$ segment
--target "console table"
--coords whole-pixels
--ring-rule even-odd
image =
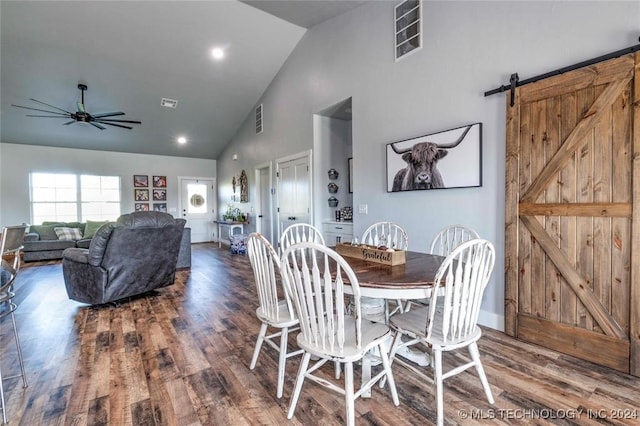
[[[217,224],[218,230],[218,244],[221,249],[222,235],[222,227],[225,226],[229,227],[229,236],[233,235],[233,231],[236,227],[240,229],[240,233],[244,233],[244,226],[250,223],[247,221],[241,222],[237,221],[233,221],[215,220],[214,223]]]

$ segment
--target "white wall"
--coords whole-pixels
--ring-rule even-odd
[[[307,32],[259,102],[264,104],[264,134],[254,135],[252,116],[245,122],[218,163],[219,182],[224,185],[239,165],[230,161],[231,154],[238,152],[247,170],[255,164],[311,148],[313,143],[313,114],[352,96],[354,176],[354,229],[357,235],[376,220],[391,220],[406,226],[412,250],[426,251],[430,240],[437,231],[448,224],[462,223],[472,227],[497,245],[498,257],[492,281],[485,297],[481,322],[502,329],[504,289],[504,232],[505,94],[484,98],[483,92],[508,83],[510,74],[516,72],[524,79],[636,44],[640,19],[640,2],[522,1],[424,1],[424,48],[395,63],[393,55],[393,1],[374,1],[312,28]],[[483,122],[483,187],[473,188],[387,193],[385,175],[385,147],[388,143],[461,126],[473,122]],[[359,204],[368,204],[369,215],[357,214]],[[326,191],[314,194],[315,202],[326,202]]]
[[[210,160],[152,155],[49,147],[17,144],[0,143],[0,225],[4,226],[18,224],[24,222],[30,223],[29,180],[29,172],[40,172],[89,174],[121,176],[121,205],[122,213],[132,212],[134,208],[133,187],[133,174],[149,175],[150,183],[153,175],[167,176],[167,211],[177,217],[179,201],[178,176],[191,177],[216,177],[216,160]]]

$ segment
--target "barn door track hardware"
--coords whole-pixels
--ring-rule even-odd
[[[520,81],[517,73],[511,74],[509,85],[503,85],[494,89],[485,92],[484,95],[486,97],[509,90],[510,92],[510,106],[514,106],[515,102],[515,88],[554,76],[558,75],[615,58],[638,51],[640,51],[640,44],[632,46],[591,59],[587,60],[546,73]]]

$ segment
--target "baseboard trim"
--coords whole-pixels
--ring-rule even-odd
[[[481,309],[478,322],[480,325],[494,329],[499,331],[504,332],[504,316],[492,312],[488,312]]]

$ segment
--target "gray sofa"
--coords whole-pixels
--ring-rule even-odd
[[[81,248],[88,249],[95,230],[90,230],[90,238],[84,238],[86,228],[88,223],[90,229],[100,222],[93,222],[89,221],[86,223],[82,222],[45,222],[41,225],[32,225],[28,234],[25,235],[23,246],[23,260],[26,262],[59,259],[63,259],[63,251],[68,248]],[[191,228],[185,227],[183,231],[177,268],[191,268]],[[59,239],[55,231],[55,227],[63,227],[78,228],[83,235],[83,238],[76,240],[63,240]]]
[[[65,284],[69,299],[91,304],[102,304],[145,293],[158,288],[173,284],[181,242],[183,237],[184,219],[175,219],[169,214],[152,211],[124,214],[115,221],[101,226],[91,241],[89,249],[69,248],[64,251],[62,265]]]
[[[55,231],[55,227],[60,227],[77,228],[84,235],[86,223],[72,222],[45,222],[41,225],[34,225],[30,226],[29,233],[25,235],[23,253],[23,259],[25,262],[55,259],[61,259],[63,251],[67,248],[75,247],[84,248],[88,248],[92,238],[84,238],[77,240],[65,240],[59,239]]]

